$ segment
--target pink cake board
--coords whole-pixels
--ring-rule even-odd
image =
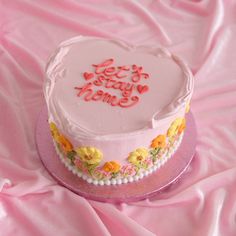
[[[187,127],[181,144],[179,148],[173,156],[168,160],[166,164],[156,171],[140,180],[141,181],[126,184],[106,186],[98,186],[88,183],[83,179],[78,177],[68,170],[60,160],[54,148],[47,120],[48,116],[46,107],[44,107],[39,116],[36,128],[36,141],[39,155],[43,164],[51,176],[60,184],[77,194],[86,198],[98,201],[115,203],[120,202],[132,202],[142,200],[153,196],[161,192],[169,186],[177,181],[189,166],[195,154],[197,132],[196,131],[196,127],[193,115],[191,112],[187,114]]]

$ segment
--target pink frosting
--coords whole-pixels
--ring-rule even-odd
[[[75,146],[92,146],[98,148],[103,152],[105,161],[114,160],[124,161],[130,152],[140,147],[144,147],[148,148],[152,139],[159,134],[165,133],[172,121],[178,117],[183,117],[186,105],[189,101],[192,95],[193,89],[193,76],[185,64],[178,58],[165,49],[157,47],[137,46],[129,45],[126,43],[114,40],[91,37],[78,36],[62,43],[50,60],[47,66],[46,73],[47,78],[45,83],[44,90],[49,113],[49,121],[55,122],[60,130],[72,141]],[[130,66],[134,65],[142,66],[144,72],[149,74],[149,78],[141,80],[139,84],[148,86],[148,91],[140,95],[136,89],[131,95],[139,97],[139,102],[133,106],[128,108],[124,108],[117,106],[111,106],[104,102],[94,101],[87,102],[81,97],[77,96],[78,92],[74,87],[80,87],[89,82],[84,79],[84,72],[94,72],[95,68],[92,64],[98,64],[110,58],[113,58],[115,67],[127,65]],[[107,89],[102,87],[103,90],[121,98],[121,91],[116,89]],[[102,89],[93,85],[93,90]],[[123,81],[131,81],[126,77]]]

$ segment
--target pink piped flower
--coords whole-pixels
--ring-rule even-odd
[[[153,162],[151,158],[147,158],[144,162],[144,166],[147,168],[149,168],[153,166]]]
[[[136,173],[136,169],[134,165],[130,164],[123,166],[122,167],[120,173],[121,171],[121,175],[126,176],[134,176]]]
[[[98,167],[100,168],[96,168],[93,172],[93,174],[92,174],[94,178],[99,179],[110,179],[111,177],[111,173],[109,172],[104,171],[102,168],[103,167]]]
[[[88,172],[87,168],[86,167],[83,162],[79,159],[75,159],[74,163],[77,168],[82,172],[87,174]]]

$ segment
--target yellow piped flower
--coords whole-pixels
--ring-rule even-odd
[[[186,105],[185,112],[186,113],[188,113],[190,110],[190,103],[189,101]]]
[[[67,153],[73,150],[73,145],[71,143],[66,137],[61,134],[57,137],[57,140],[64,152]]]
[[[167,132],[167,136],[170,138],[174,136],[178,133],[179,128],[182,123],[182,120],[185,118],[176,118],[171,124],[171,125]]]
[[[58,141],[58,139],[60,135],[60,134],[55,123],[51,122],[50,121],[50,125],[49,123],[51,134],[52,136],[55,141]]]
[[[148,150],[145,148],[139,148],[135,150],[136,151],[131,152],[128,158],[128,161],[133,164],[138,165],[142,163],[143,163],[143,162],[148,156]]]
[[[103,156],[102,152],[98,149],[94,147],[80,147],[76,149],[76,153],[77,153],[81,160],[82,161],[88,164],[96,164],[100,163],[103,158]]]
[[[118,173],[121,168],[120,164],[115,161],[109,161],[111,162],[106,162],[102,168],[105,172]]]
[[[151,147],[154,148],[165,148],[166,144],[166,136],[164,135],[159,135],[154,139],[152,140]]]

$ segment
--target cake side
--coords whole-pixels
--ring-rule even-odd
[[[128,157],[123,160],[123,165],[120,161],[114,160],[112,161],[102,162],[103,156],[102,151],[93,146],[74,147],[72,143],[62,134],[59,131],[54,123],[50,122],[50,128],[53,139],[53,142],[57,153],[62,162],[72,173],[95,185],[111,185],[130,183],[137,181],[157,170],[169,160],[175,153],[182,141],[184,135],[184,131],[186,127],[186,122],[185,118],[176,118],[171,124],[166,134],[156,136],[150,143],[149,148],[140,147],[129,153]]]

